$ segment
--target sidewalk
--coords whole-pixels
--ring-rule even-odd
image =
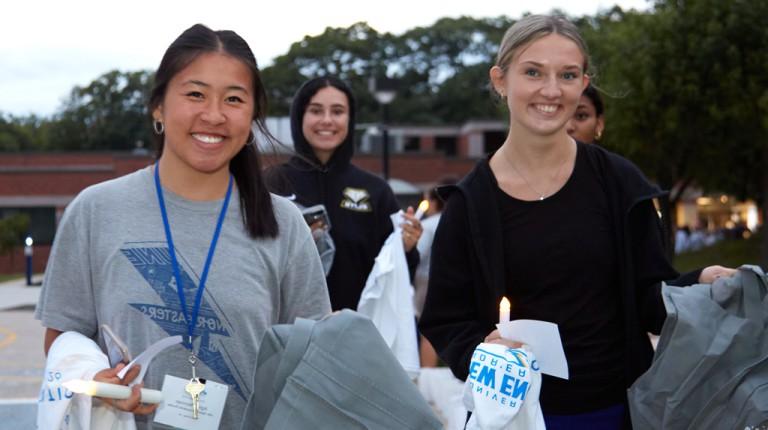
[[[41,289],[41,286],[26,286],[26,280],[24,277],[17,279],[0,283],[0,311],[19,309],[25,309],[34,308],[37,304]],[[38,282],[42,281],[42,275],[37,275],[33,277],[33,282]]]
[[[35,425],[38,394],[44,366],[44,358],[42,353],[41,342],[44,330],[38,321],[34,320],[32,313],[37,303],[41,290],[41,286],[26,286],[26,278],[21,278],[0,283],[0,429],[34,429]],[[33,276],[33,282],[42,281],[42,275]]]

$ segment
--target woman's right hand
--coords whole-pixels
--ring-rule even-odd
[[[485,343],[499,344],[507,346],[509,348],[520,348],[522,345],[522,343],[513,341],[506,339],[502,338],[498,329],[494,329],[484,340]]]
[[[140,393],[143,383],[133,385],[131,396],[127,399],[120,400],[107,398],[98,397],[104,402],[119,410],[132,413],[138,415],[146,415],[154,412],[159,404],[142,404],[140,401]],[[138,376],[140,369],[139,365],[132,367],[121,380],[117,375],[125,366],[125,363],[119,363],[116,367],[102,370],[96,373],[93,379],[94,381],[120,385],[127,385],[131,382]]]

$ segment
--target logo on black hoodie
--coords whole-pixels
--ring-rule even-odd
[[[370,200],[370,196],[367,190],[363,189],[347,187],[342,191],[343,197],[340,203],[340,207],[351,210],[361,212],[371,212],[372,210]]]

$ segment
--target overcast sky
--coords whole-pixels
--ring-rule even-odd
[[[429,26],[440,18],[467,15],[479,18],[503,15],[518,19],[524,12],[545,13],[557,7],[572,16],[591,15],[617,4],[625,8],[648,9],[648,0],[540,0],[530,1],[508,0],[328,0],[322,1],[288,0],[207,1],[139,0],[117,2],[110,0],[12,0],[3,3],[0,30],[0,112],[21,115],[33,113],[44,116],[54,113],[75,85],[85,85],[105,72],[115,69],[126,71],[156,68],[165,49],[184,30],[198,21],[214,29],[231,29],[243,36],[252,48],[261,66],[269,65],[273,58],[287,52],[291,44],[308,35],[321,34],[327,26],[346,27],[358,21],[365,21],[378,31],[398,34],[417,26]]]

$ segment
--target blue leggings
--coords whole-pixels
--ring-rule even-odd
[[[620,404],[608,408],[602,409],[587,413],[572,415],[543,415],[547,430],[620,430],[625,428],[625,417],[627,412],[625,404]]]

